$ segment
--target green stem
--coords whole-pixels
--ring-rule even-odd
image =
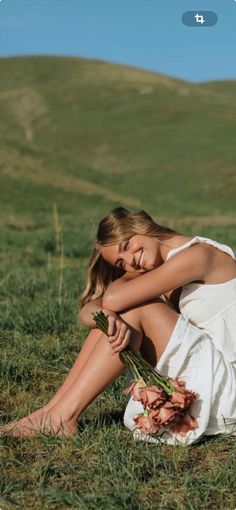
[[[135,379],[139,379],[137,380],[143,379],[142,375],[140,374],[136,364],[134,363],[132,359],[130,359],[127,352],[125,351],[124,351],[121,353],[120,354],[125,361],[126,366],[129,368],[133,375]]]

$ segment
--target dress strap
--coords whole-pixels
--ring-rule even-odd
[[[228,254],[234,259],[236,258],[235,254],[232,249],[228,246],[207,238],[199,236],[195,236],[195,237],[186,243],[179,247],[174,249],[171,249],[168,253],[166,260],[166,261],[176,254],[181,252],[194,245],[197,244],[201,243],[208,244]]]

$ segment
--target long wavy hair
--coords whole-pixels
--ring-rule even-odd
[[[112,266],[102,258],[100,250],[101,246],[107,246],[117,244],[126,240],[135,235],[145,235],[158,238],[160,240],[167,240],[178,232],[168,227],[162,226],[156,223],[149,214],[142,210],[138,212],[131,212],[122,207],[118,207],[113,210],[104,218],[100,221],[97,232],[96,243],[92,251],[88,267],[86,287],[80,297],[79,304],[81,308],[91,300],[101,298],[109,284],[121,276],[126,272],[123,269]]]

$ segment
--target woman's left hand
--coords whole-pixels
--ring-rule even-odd
[[[108,319],[108,341],[113,351],[113,354],[118,353],[125,349],[128,345],[130,341],[131,333],[131,328],[121,319],[119,315],[112,311],[108,310],[103,310]]]

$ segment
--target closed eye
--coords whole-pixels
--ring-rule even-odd
[[[124,242],[121,246],[119,251],[126,251],[128,247],[129,243],[129,240],[128,240]],[[116,264],[119,268],[124,269],[125,265],[125,261],[121,259],[119,259]]]

